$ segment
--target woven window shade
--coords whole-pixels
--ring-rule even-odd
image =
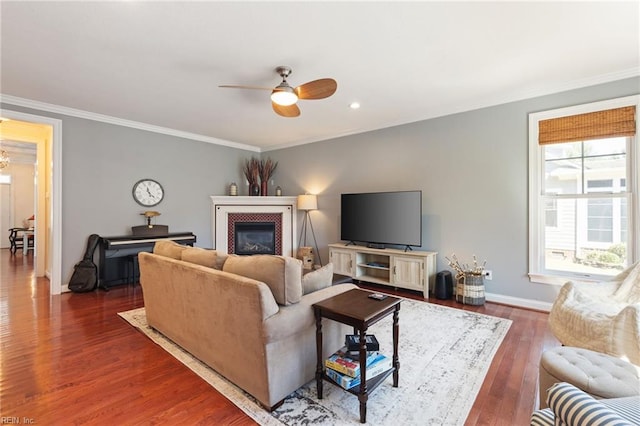
[[[580,141],[610,137],[632,136],[635,135],[636,126],[635,121],[635,106],[630,106],[613,109],[545,120],[539,121],[539,132],[538,139],[540,145]]]

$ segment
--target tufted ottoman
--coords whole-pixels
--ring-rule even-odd
[[[557,347],[546,351],[542,354],[539,373],[539,386],[540,408],[547,408],[546,397],[547,391],[554,383],[563,382],[569,383],[598,399],[607,398],[615,398],[640,395],[640,369],[632,364],[615,357],[585,349],[572,347]]]

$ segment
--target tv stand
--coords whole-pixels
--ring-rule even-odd
[[[329,253],[330,261],[334,266],[334,273],[347,276],[356,280],[423,292],[424,299],[428,298],[429,292],[435,286],[436,264],[437,252],[415,251],[406,251],[395,249],[381,249],[350,245],[350,243],[329,244]]]

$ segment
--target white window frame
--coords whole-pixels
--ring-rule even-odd
[[[548,271],[544,269],[545,205],[541,197],[542,193],[542,178],[544,174],[544,166],[542,162],[542,149],[538,142],[539,129],[537,124],[542,120],[594,112],[630,106],[636,106],[636,134],[634,143],[631,143],[627,155],[627,165],[630,181],[626,182],[629,195],[630,213],[628,220],[628,230],[631,234],[630,245],[627,249],[628,265],[638,262],[640,250],[640,224],[639,215],[640,209],[639,184],[640,152],[640,124],[637,116],[640,109],[640,95],[634,95],[625,97],[529,114],[529,271],[528,275],[531,282],[556,285],[563,285],[567,280],[600,281],[608,277],[583,274],[560,274],[555,271]]]

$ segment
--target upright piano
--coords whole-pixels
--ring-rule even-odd
[[[193,246],[196,241],[196,236],[191,232],[180,232],[155,235],[133,235],[104,237],[100,237],[99,248],[98,271],[98,288],[107,289],[110,287],[122,284],[127,284],[127,273],[128,261],[135,260],[135,256],[141,251],[152,252],[156,242],[162,240],[171,240],[181,244]],[[134,272],[133,278],[136,279]]]

